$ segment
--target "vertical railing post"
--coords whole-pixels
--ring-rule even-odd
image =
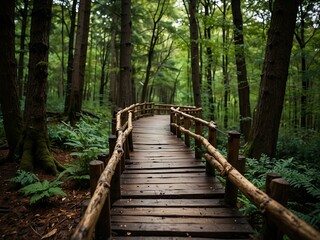
[[[103,206],[102,210],[95,227],[95,239],[101,240],[104,239],[109,238],[111,235],[111,225],[110,204],[110,197],[109,194]],[[95,190],[98,183],[98,181],[104,169],[104,164],[103,162],[98,160],[94,160],[89,163],[90,181],[90,188],[91,196],[93,196]]]
[[[238,170],[239,168],[238,160],[239,158],[239,153],[240,137],[240,133],[236,131],[230,131],[228,134],[227,159],[230,164],[235,168]],[[227,179],[226,183],[225,192],[225,199],[226,203],[234,207],[236,206],[237,200],[238,189],[232,182]]]
[[[217,131],[215,127],[211,126],[209,126],[208,129],[208,140],[211,145],[216,148],[217,146]],[[215,171],[214,167],[207,161],[206,162],[206,172],[208,175],[215,176]]]
[[[275,200],[281,204],[285,207],[287,206],[287,202],[289,197],[289,190],[290,192],[289,184],[286,180],[282,178],[280,174],[274,173],[269,173],[267,174],[266,183],[266,192],[271,198]],[[263,239],[268,240],[279,240],[283,239],[283,232],[279,228],[276,223],[274,223],[268,213],[266,213],[265,216],[264,226],[262,232]]]
[[[191,129],[190,128],[190,119],[187,117],[185,117],[184,120],[184,128],[187,130]],[[186,132],[184,136],[185,144],[187,147],[190,147],[190,137]]]
[[[181,126],[181,114],[179,113],[177,113],[176,117],[176,121],[177,125],[176,134],[177,138],[181,138],[181,131],[179,127]]]
[[[196,139],[195,140],[195,158],[197,159],[201,159],[202,157],[202,144],[200,140]],[[200,122],[196,121],[195,122],[195,132],[197,135],[201,135],[202,137],[202,124]]]
[[[121,188],[120,184],[121,170],[121,164],[119,160],[113,176],[111,182],[110,192],[111,194],[110,199],[112,205],[116,200],[117,200],[121,198]],[[109,142],[110,158],[115,148],[117,138],[115,135],[111,135],[110,137],[109,135]]]

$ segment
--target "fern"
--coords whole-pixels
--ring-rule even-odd
[[[20,189],[20,191],[24,193],[25,196],[31,196],[30,200],[30,204],[33,204],[39,201],[44,201],[53,196],[66,196],[66,193],[59,187],[57,187],[63,183],[63,182],[56,180],[50,182],[47,180],[45,180],[41,182],[39,181],[34,183],[26,186]]]
[[[16,173],[16,176],[10,179],[6,180],[20,185],[21,186],[26,186],[38,181],[39,181],[39,178],[33,173],[18,169]]]

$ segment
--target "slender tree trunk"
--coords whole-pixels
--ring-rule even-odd
[[[146,74],[143,86],[141,98],[140,102],[144,102],[148,100],[148,86],[150,78],[151,73],[151,69],[153,62],[154,52],[156,45],[158,42],[160,35],[162,31],[160,28],[159,24],[165,12],[166,8],[166,0],[161,0],[163,1],[158,1],[158,3],[156,11],[153,16],[153,25],[152,34],[149,46],[148,55],[148,59],[147,63]]]
[[[76,44],[73,64],[73,68],[71,89],[71,93],[69,107],[69,119],[72,125],[80,119],[80,114],[82,107],[83,92],[84,84],[85,70],[85,66],[87,50],[88,42],[89,26],[90,16],[91,0],[81,0],[79,10],[78,25],[79,25],[76,38]]]
[[[209,106],[209,116],[210,120],[214,120],[215,118],[214,111],[215,111],[214,107],[213,88],[213,77],[212,70],[213,58],[212,49],[210,45],[207,45],[206,49],[207,61],[206,71],[207,85],[207,90]],[[205,14],[206,17],[205,22],[205,37],[208,41],[209,43],[211,40],[211,24],[207,24],[208,19],[210,16],[210,2],[209,0],[205,0],[204,2]]]
[[[61,72],[60,79],[58,83],[58,96],[59,98],[64,96],[64,69],[65,63],[64,56],[65,52],[64,47],[64,25],[65,21],[64,12],[64,7],[62,3],[61,5],[61,50],[62,48],[61,55]]]
[[[222,65],[223,74],[224,92],[224,128],[228,130],[228,123],[229,113],[228,104],[230,96],[230,86],[228,68],[229,61],[228,60],[228,47],[227,45],[229,32],[228,27],[226,23],[227,5],[227,1],[225,0],[223,2],[223,10],[222,15],[223,13],[222,33],[223,46]]]
[[[236,58],[237,73],[238,85],[239,103],[240,111],[240,126],[241,132],[244,136],[246,142],[247,141],[250,133],[251,125],[251,116],[250,99],[250,95],[249,84],[247,78],[247,74],[245,57],[244,48],[243,25],[242,15],[240,5],[240,0],[232,0],[231,2],[232,6],[232,10],[234,27],[234,39]]]
[[[29,55],[29,77],[27,85],[27,92],[25,106],[25,125],[24,138],[22,144],[22,149],[23,151],[21,159],[20,167],[27,171],[31,171],[34,165],[44,168],[49,173],[54,175],[57,173],[59,165],[52,156],[49,150],[49,145],[47,128],[46,115],[47,85],[48,69],[49,39],[49,35],[51,20],[51,16],[52,0],[34,0],[33,5],[30,36]]]
[[[72,77],[73,70],[74,50],[74,44],[75,30],[76,14],[77,0],[73,0],[71,14],[70,20],[71,20],[69,33],[69,37],[68,56],[67,75],[67,81],[65,91],[65,104],[64,113],[68,115],[68,111],[70,102],[71,89]]]
[[[197,0],[189,0],[189,18],[190,26],[189,31],[190,29],[190,42],[191,42],[190,46],[191,52],[191,60],[192,82],[193,88],[194,102],[195,106],[200,107],[202,106],[201,99],[201,85],[200,78],[199,57],[198,36],[198,25],[196,17],[197,9]]]
[[[249,140],[246,147],[247,153],[248,156],[259,159],[262,153],[270,157],[274,157],[276,152],[276,147],[280,123],[284,100],[291,50],[299,0],[288,1],[276,0],[274,5],[269,32],[262,76],[258,101]]]
[[[118,73],[117,68],[118,64],[117,63],[117,54],[116,43],[117,29],[117,25],[118,19],[117,14],[113,13],[112,15],[111,32],[111,42],[110,49],[111,53],[110,66],[110,90],[109,99],[112,104],[116,104],[117,88],[117,77]],[[112,3],[115,5],[116,3],[117,2]]]
[[[20,100],[24,94],[24,69],[24,58],[26,50],[25,49],[26,32],[28,15],[29,0],[24,0],[24,7],[22,11],[21,10],[22,21],[21,26],[20,45],[19,57],[18,70],[18,78],[19,90],[19,94]]]
[[[127,107],[133,103],[133,89],[131,79],[131,0],[121,0],[121,29],[120,64],[120,78],[118,92],[118,99],[117,103],[118,107],[123,108]]]
[[[0,94],[0,103],[3,116],[3,122],[7,140],[9,147],[9,152],[8,159],[12,160],[22,132],[22,120],[20,108],[19,88],[16,76],[16,69],[17,67],[15,57],[15,28],[14,19],[15,1],[0,1],[0,19],[1,25],[0,38],[2,42],[0,45]]]

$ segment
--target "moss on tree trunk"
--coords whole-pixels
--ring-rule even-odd
[[[60,171],[64,169],[64,168],[52,155],[49,148],[49,143],[48,138],[46,134],[33,129],[28,129],[25,134],[23,140],[21,144],[21,151],[22,156],[21,159],[20,168],[26,171],[32,171],[35,165],[43,169],[48,173],[55,175]]]

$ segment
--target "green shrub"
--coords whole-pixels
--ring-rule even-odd
[[[14,182],[13,183],[17,184],[22,187],[25,186],[29,185],[35,182],[39,181],[39,178],[33,173],[18,169],[16,173],[16,176],[6,181]]]
[[[47,180],[45,180],[41,182],[39,181],[34,183],[26,186],[20,189],[20,191],[24,193],[25,196],[31,196],[30,200],[30,204],[33,204],[40,201],[47,201],[50,197],[57,196],[66,196],[66,193],[59,187],[57,187],[63,183],[63,182],[56,180],[50,182]]]

